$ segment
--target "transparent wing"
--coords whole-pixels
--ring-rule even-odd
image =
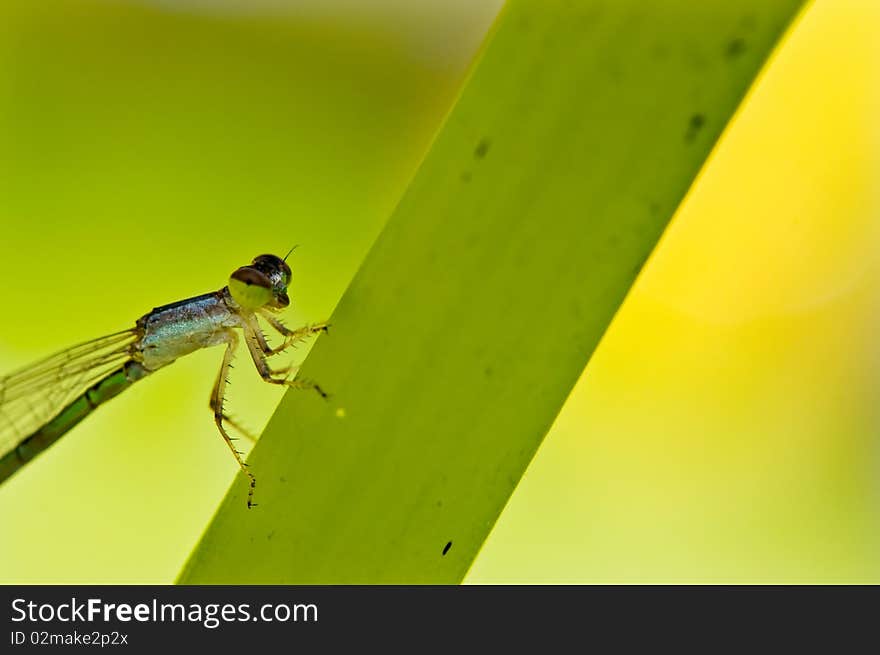
[[[98,380],[122,365],[130,356],[130,348],[136,338],[136,330],[130,329],[73,346],[5,376],[0,376],[0,457],[15,448],[22,440],[50,421],[70,402]]]

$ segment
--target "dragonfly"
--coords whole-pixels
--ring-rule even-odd
[[[0,483],[8,479],[73,428],[97,408],[137,382],[186,355],[207,347],[226,345],[221,365],[208,402],[217,428],[248,480],[247,506],[252,509],[256,480],[229,430],[253,438],[224,409],[229,370],[242,337],[259,376],[268,383],[317,392],[323,399],[329,396],[317,383],[292,376],[293,366],[273,368],[268,361],[301,341],[328,331],[329,323],[321,322],[290,330],[276,315],[291,304],[287,291],[293,274],[286,260],[292,250],[283,258],[270,254],[258,255],[250,264],[236,269],[222,289],[162,306],[140,317],[133,328],[77,344],[0,378]],[[270,347],[259,318],[280,335],[280,345]]]

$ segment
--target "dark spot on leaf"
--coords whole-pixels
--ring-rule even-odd
[[[700,130],[702,129],[706,122],[705,116],[700,113],[695,113],[690,117],[687,130],[684,137],[686,142],[691,142],[695,140]]]
[[[488,153],[491,143],[488,138],[484,137],[479,142],[476,147],[474,151],[474,157],[477,159],[483,159]]]
[[[484,369],[484,373],[486,377],[491,377],[493,373],[493,369],[491,367],[487,367]]]
[[[659,215],[660,209],[660,204],[656,202],[651,202],[649,205],[649,210],[652,215],[655,216]]]
[[[732,38],[726,45],[725,50],[725,57],[732,59],[737,57],[744,53],[746,49],[746,41],[741,37]]]
[[[282,483],[286,483],[287,481],[286,477],[282,476],[279,479],[280,482]]]
[[[451,547],[452,543],[450,540],[445,546],[443,549],[442,554],[444,556],[445,556]]]
[[[468,171],[463,171],[460,176],[460,180],[464,183],[468,183],[470,182],[472,177],[470,172]]]
[[[274,530],[267,534],[267,540],[272,540],[273,537],[275,533],[275,531]]]

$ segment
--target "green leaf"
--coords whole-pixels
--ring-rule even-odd
[[[257,479],[257,509],[247,510],[245,478],[239,476],[179,578],[184,583],[456,583],[460,582],[643,264],[766,57],[802,3],[798,0],[565,2],[513,0],[503,9],[480,61],[422,165],[332,317],[333,329],[316,344],[301,373],[334,393],[330,402],[295,391],[286,395],[249,460]]]

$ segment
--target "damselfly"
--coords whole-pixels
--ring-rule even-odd
[[[226,345],[219,373],[210,396],[210,406],[218,429],[249,481],[247,504],[252,508],[256,482],[227,428],[247,434],[224,410],[224,399],[228,374],[239,340],[239,330],[259,374],[266,382],[290,387],[313,389],[324,398],[326,393],[314,382],[291,378],[292,367],[273,369],[267,361],[297,342],[327,330],[329,325],[321,323],[290,330],[274,315],[291,304],[287,292],[293,274],[285,259],[272,255],[259,255],[249,265],[238,268],[229,278],[228,285],[217,291],[156,308],[139,319],[133,328],[76,345],[0,378],[0,483],[8,478],[65,434],[95,409],[141,379],[181,357],[204,347]],[[284,339],[277,347],[270,346],[260,324],[259,316]]]

